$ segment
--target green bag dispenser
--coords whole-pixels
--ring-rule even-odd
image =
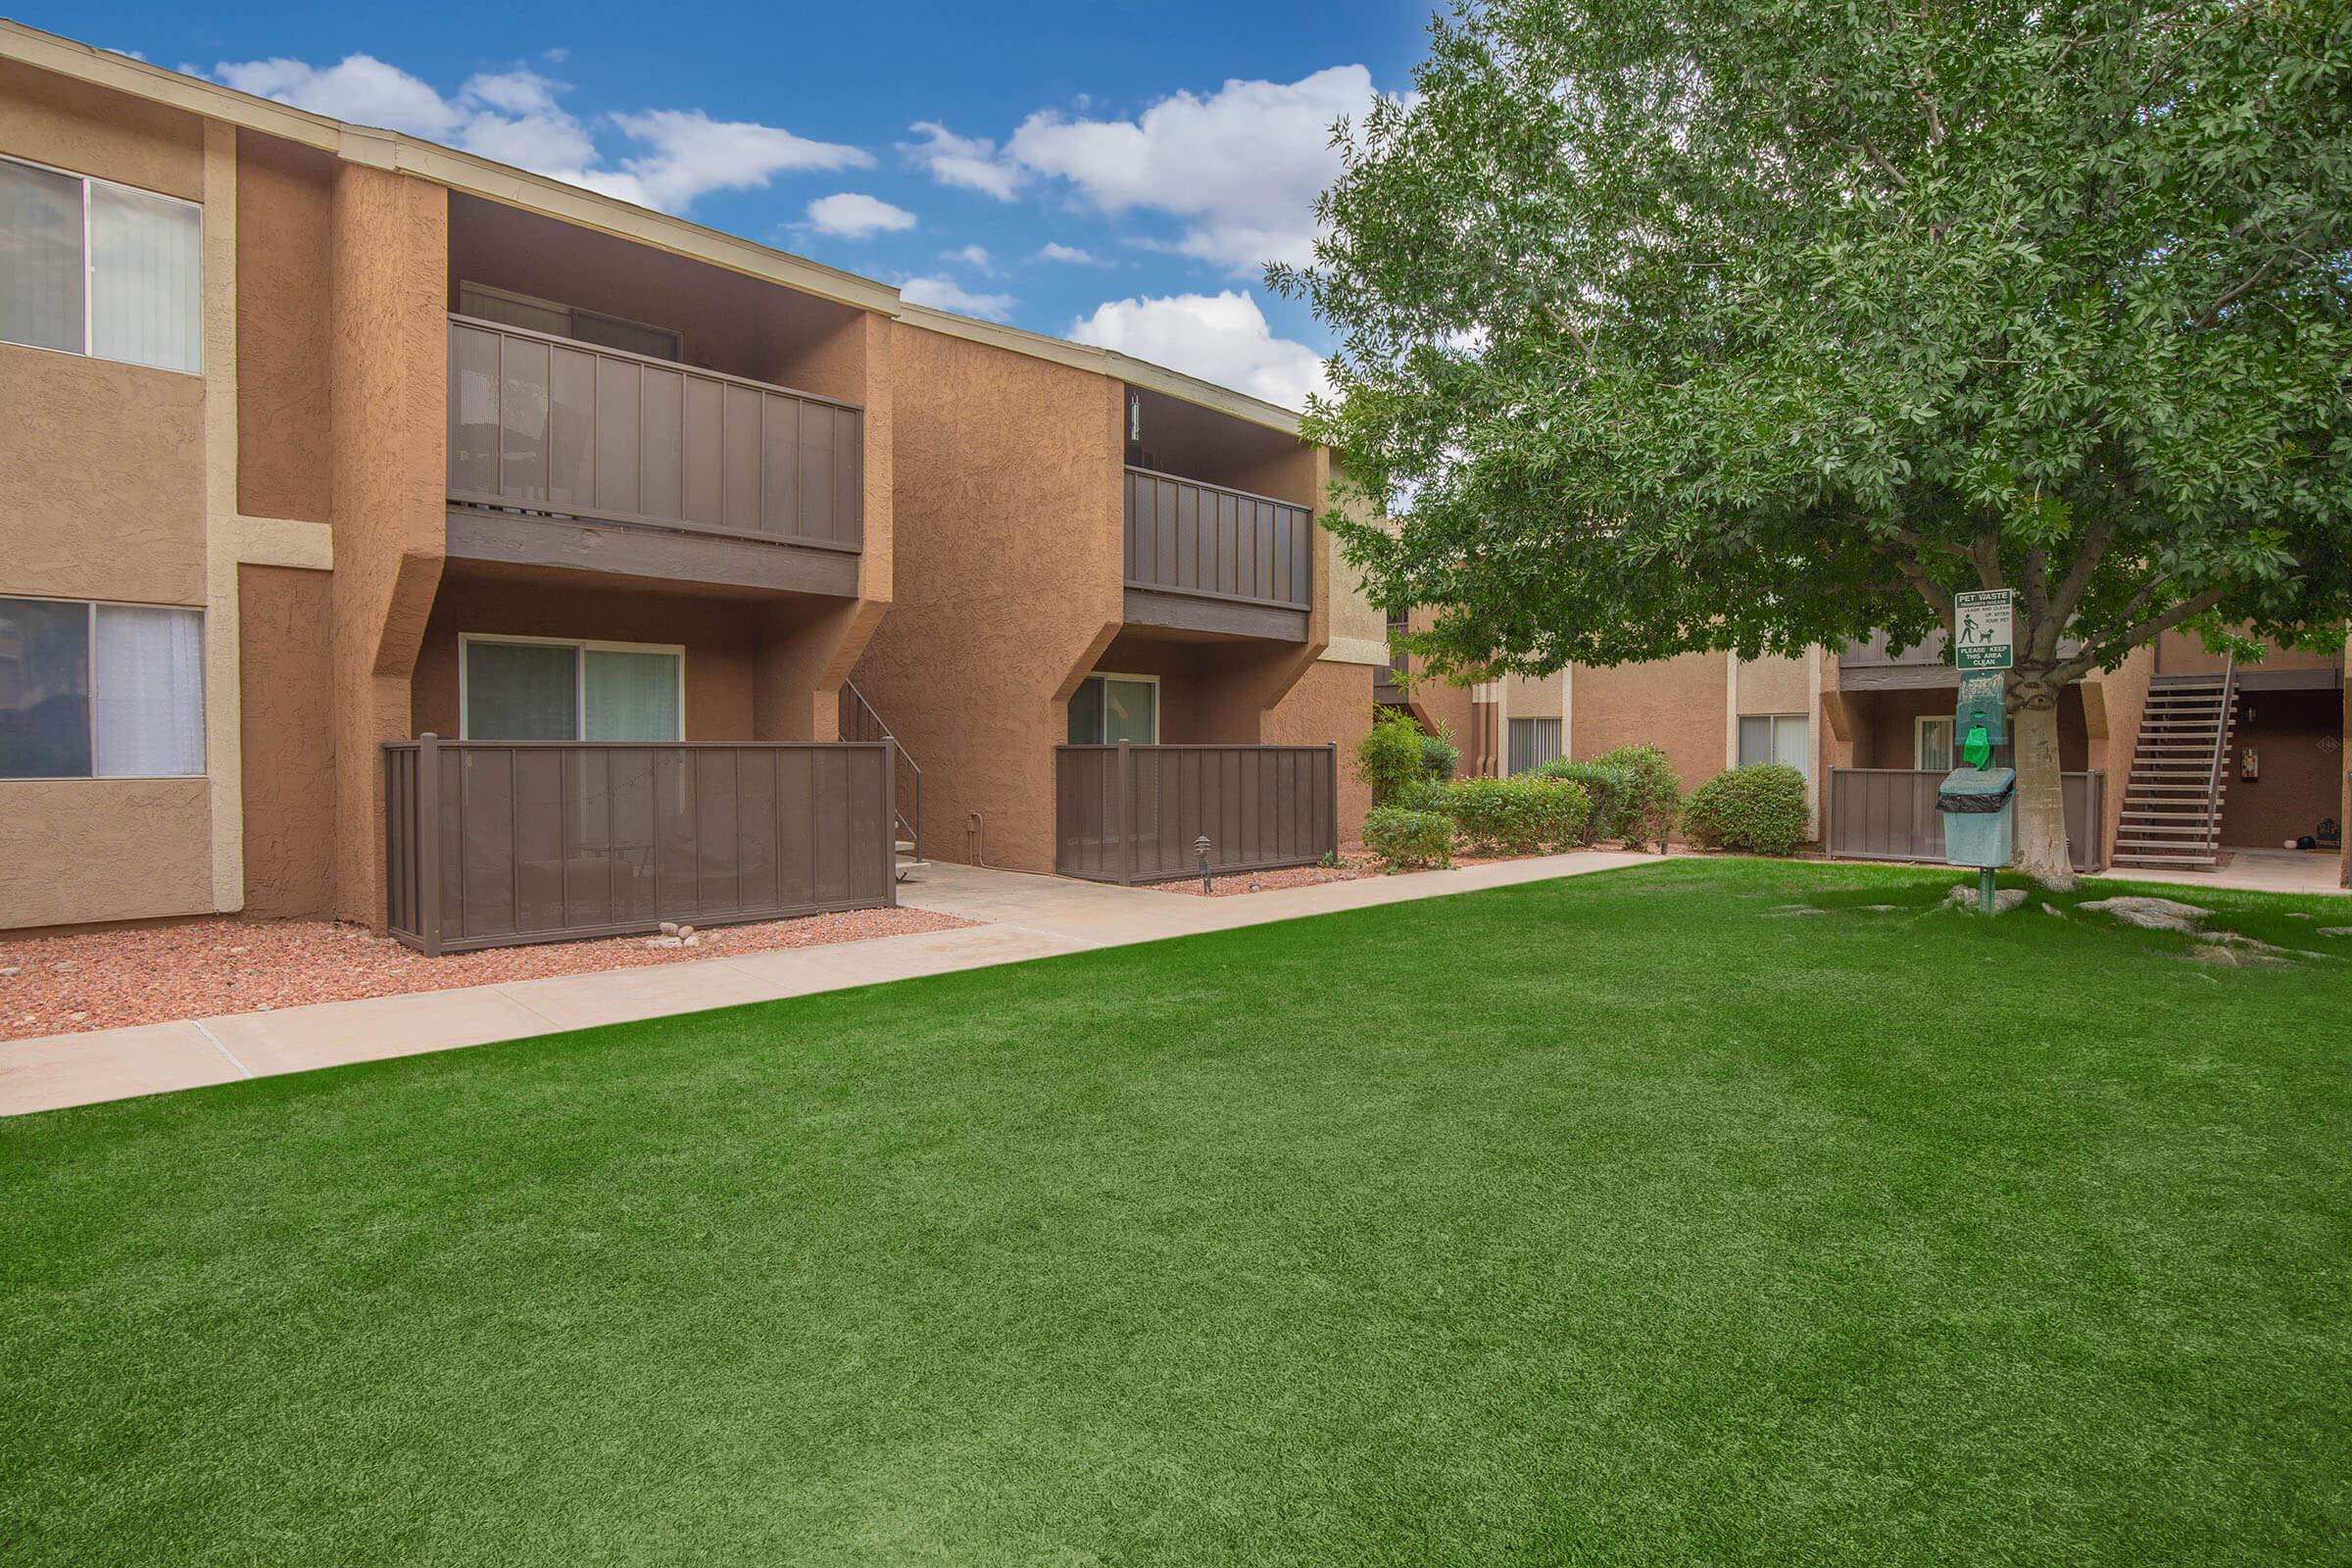
[[[1989,869],[2009,865],[2014,856],[2015,772],[2012,768],[1964,766],[1949,772],[1940,784],[1937,807],[1942,818],[1947,864]]]
[[[1993,751],[2009,743],[2005,697],[2005,680],[2001,671],[1972,671],[1961,674],[1954,723],[1954,758],[1970,768],[1980,770],[1990,767]]]

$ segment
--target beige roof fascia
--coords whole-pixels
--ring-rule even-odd
[[[1298,413],[1214,383],[1109,350],[904,302],[896,287],[592,191],[396,131],[352,124],[0,19],[0,57],[87,83],[325,151],[345,161],[409,173],[474,196],[542,214],[903,320],[909,324],[1108,376],[1295,436],[1299,428]]]

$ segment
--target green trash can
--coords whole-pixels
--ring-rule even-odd
[[[1941,783],[1937,804],[1944,831],[1947,864],[1993,869],[2010,864],[2014,855],[2015,771],[2007,767],[1975,768],[1964,767],[1952,770]]]

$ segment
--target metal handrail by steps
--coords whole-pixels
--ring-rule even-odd
[[[2206,843],[2209,854],[2218,846],[2220,802],[2220,794],[2227,759],[2228,741],[2231,728],[2234,676],[2234,655],[2226,658],[2220,693],[2220,703],[2206,795]]]
[[[912,860],[922,861],[922,770],[853,682],[844,680],[839,699],[839,724],[842,740],[887,741],[897,761],[906,769],[909,787],[901,787],[896,796],[898,824],[912,847]]]

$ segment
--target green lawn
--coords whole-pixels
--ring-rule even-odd
[[[1664,866],[24,1119],[0,1130],[0,1561],[15,1563],[2318,1563],[2352,1547],[2352,960],[2236,971],[2181,962],[2188,942],[2029,909],[1994,924],[1930,909],[1951,873],[1687,860]],[[2309,949],[2352,905],[2217,896],[2248,933]]]

